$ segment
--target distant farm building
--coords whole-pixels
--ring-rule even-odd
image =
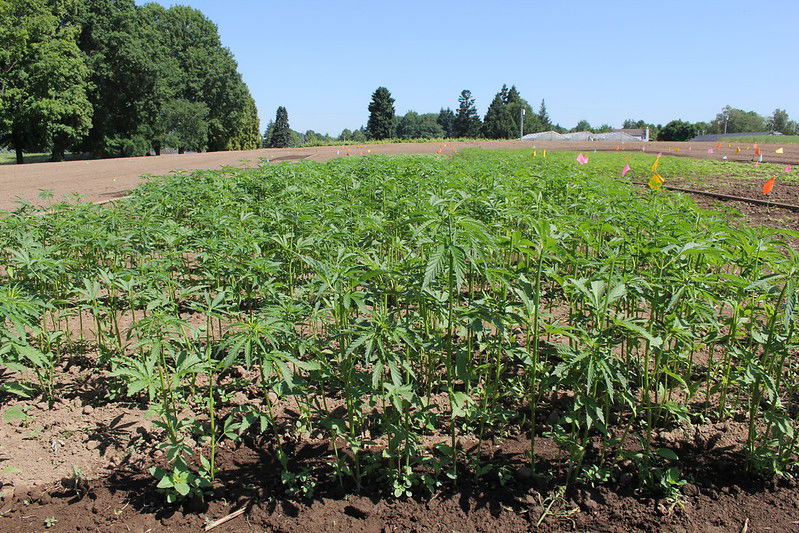
[[[574,142],[599,141],[624,143],[627,142],[639,142],[643,140],[648,140],[648,130],[627,129],[603,133],[595,133],[584,131],[561,134],[557,132],[553,131],[542,132],[530,134],[523,136],[522,140],[528,141],[547,142],[555,141]],[[633,135],[627,132],[638,132],[638,135]]]
[[[614,133],[624,133],[629,135],[635,138],[640,141],[649,141],[649,128],[623,128],[619,129],[613,130]]]

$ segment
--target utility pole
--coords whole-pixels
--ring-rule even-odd
[[[524,134],[523,121],[526,111],[525,107],[521,107],[520,110],[520,140],[523,138]]]

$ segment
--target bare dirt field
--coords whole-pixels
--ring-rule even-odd
[[[396,500],[381,497],[377,487],[366,487],[356,496],[336,484],[320,486],[315,497],[302,501],[282,493],[279,467],[267,439],[221,447],[219,460],[221,481],[209,506],[165,506],[146,468],[164,461],[162,452],[153,448],[158,436],[143,404],[98,401],[98,391],[107,385],[107,374],[66,363],[59,368],[61,400],[32,404],[23,417],[0,421],[0,531],[200,531],[215,520],[241,508],[247,511],[212,531],[339,531],[348,533],[394,531],[661,531],[686,532],[799,531],[799,484],[788,476],[767,480],[752,477],[741,463],[736,446],[746,428],[741,420],[681,427],[657,435],[660,443],[679,451],[689,483],[683,488],[684,500],[674,505],[641,494],[626,472],[613,484],[561,494],[557,490],[565,475],[562,456],[552,438],[541,438],[538,448],[551,480],[520,468],[509,483],[492,478],[477,485],[466,481],[423,499]],[[17,197],[37,202],[40,189],[52,190],[57,199],[77,192],[90,201],[104,201],[125,195],[145,174],[160,175],[179,170],[206,169],[305,159],[316,161],[373,154],[452,153],[453,148],[530,148],[577,151],[615,151],[616,143],[535,143],[512,141],[464,143],[423,143],[278,149],[52,163],[0,167],[0,209],[13,209]],[[736,152],[736,146],[716,148],[716,143],[635,143],[618,149],[664,153],[674,156],[752,161],[752,148]],[[715,208],[735,207],[746,217],[741,223],[768,224],[799,230],[799,214],[779,208],[721,201],[699,196],[700,205]],[[523,435],[500,436],[484,454],[506,455],[510,464],[522,464],[530,443]],[[717,178],[705,185],[674,180],[675,185],[745,196],[750,192],[734,179]],[[764,162],[799,162],[799,145],[785,145],[783,154],[773,153],[778,146],[761,146]],[[799,184],[783,184],[775,192],[774,200],[799,206]],[[299,442],[296,449],[310,463],[320,461],[329,451],[316,449],[313,443]],[[229,408],[260,401],[258,389],[249,389],[229,399]],[[5,407],[26,407],[26,402],[11,400]]]
[[[725,157],[733,161],[753,161],[755,157],[751,145],[722,144],[721,149],[714,143],[649,142],[619,144],[610,142],[539,142],[515,141],[476,141],[474,142],[446,143],[446,147],[440,143],[404,143],[352,146],[334,146],[203,153],[130,158],[123,158],[0,166],[0,210],[13,210],[20,200],[43,204],[51,203],[53,199],[41,200],[39,196],[42,190],[52,191],[55,200],[59,200],[77,193],[86,201],[99,202],[122,196],[138,185],[144,175],[162,175],[177,171],[200,169],[217,169],[227,166],[251,166],[261,164],[262,160],[279,161],[301,160],[324,161],[339,157],[379,154],[433,154],[440,150],[444,155],[456,150],[475,147],[493,149],[532,148],[574,151],[613,151],[618,147],[620,151],[634,151],[661,152],[665,155],[684,157],[721,159]],[[760,145],[764,161],[775,163],[799,163],[799,144],[780,145]],[[781,147],[785,153],[777,154],[775,150]],[[735,149],[740,146],[741,153]]]

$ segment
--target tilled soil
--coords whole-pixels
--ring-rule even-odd
[[[483,454],[502,455],[515,473],[502,484],[495,475],[442,488],[434,494],[399,500],[380,493],[377,487],[365,487],[359,492],[333,484],[319,486],[310,500],[285,493],[273,453],[266,442],[248,442],[222,449],[220,483],[209,506],[167,506],[146,469],[163,459],[153,445],[159,440],[143,406],[117,403],[93,404],[98,387],[104,387],[103,376],[95,375],[85,367],[64,367],[64,383],[74,384],[58,393],[62,401],[32,404],[26,412],[27,420],[0,418],[0,531],[199,531],[207,524],[243,506],[246,512],[212,531],[533,531],[688,531],[695,532],[748,531],[799,531],[799,489],[790,479],[762,480],[745,471],[739,452],[740,422],[674,429],[661,435],[664,444],[679,453],[683,475],[690,482],[683,488],[684,500],[678,504],[650,498],[634,489],[637,484],[628,472],[620,471],[610,483],[561,495],[556,490],[565,481],[566,458],[551,441],[541,438],[536,447],[542,461],[538,476],[523,466],[529,441],[518,435],[499,440]],[[783,209],[695,196],[700,206],[734,211],[743,217],[734,222],[799,229],[799,214]],[[57,165],[88,165],[100,173],[79,186],[100,188],[90,193],[100,200],[122,195],[139,180],[135,170],[121,183],[101,173],[104,165],[116,166],[121,160],[61,163]],[[670,180],[668,184],[750,198],[763,198],[758,182],[714,177],[704,182]],[[442,147],[437,143],[350,147],[351,156],[371,148],[372,153],[433,153]],[[799,184],[778,183],[770,197],[773,201],[799,205]],[[330,451],[306,443],[302,455],[311,464],[323,463]],[[197,164],[222,166],[221,153],[173,157],[197,157]],[[341,147],[326,147],[306,156],[317,160],[341,155]],[[274,159],[293,160],[307,155],[286,150],[268,154]],[[500,148],[530,146],[522,142],[481,143]],[[594,149],[600,142],[585,147],[569,142],[566,150]],[[0,191],[11,185],[0,166]],[[159,157],[124,160],[139,165]],[[84,167],[72,179],[85,179],[88,172]],[[3,412],[22,403],[9,402],[0,407]],[[59,182],[60,187],[77,187],[76,182]],[[244,394],[235,403],[255,401]],[[48,164],[19,167],[33,171]],[[7,199],[1,191],[0,205]]]
[[[252,444],[221,452],[222,473],[219,486],[210,505],[166,506],[147,474],[134,464],[120,464],[110,475],[80,485],[70,479],[30,489],[21,486],[7,487],[0,508],[0,530],[12,532],[44,531],[198,531],[206,525],[243,507],[245,512],[214,531],[357,532],[408,531],[604,531],[613,532],[642,531],[705,532],[748,531],[795,531],[799,526],[799,491],[794,480],[783,479],[767,482],[748,476],[727,444],[725,427],[704,427],[697,430],[696,436],[677,448],[682,457],[683,472],[691,482],[683,487],[684,501],[677,503],[649,498],[634,491],[634,483],[622,473],[619,480],[597,488],[583,488],[561,496],[556,487],[566,466],[559,461],[553,444],[542,439],[543,470],[555,479],[540,477],[523,468],[503,485],[490,476],[478,483],[464,482],[454,487],[446,487],[431,496],[397,499],[385,496],[375,488],[366,487],[357,495],[336,486],[319,486],[311,499],[291,497],[282,492],[273,456],[269,449]],[[498,441],[497,447],[510,463],[521,461],[528,443],[522,438]],[[308,460],[314,460],[313,451],[304,453]]]
[[[147,469],[165,460],[155,444],[161,440],[143,406],[112,402],[96,404],[97,387],[104,387],[105,375],[94,371],[90,359],[80,366],[65,366],[59,378],[61,400],[31,405],[25,421],[0,418],[0,482],[0,531],[200,531],[205,525],[244,507],[245,512],[213,531],[358,532],[407,531],[670,531],[695,532],[799,530],[799,491],[794,480],[783,478],[763,480],[746,471],[740,445],[748,428],[742,418],[714,424],[683,424],[658,431],[655,442],[679,454],[681,474],[687,481],[681,502],[653,498],[640,491],[633,464],[622,463],[612,474],[611,481],[562,493],[569,464],[567,456],[550,437],[536,438],[537,472],[531,471],[526,454],[530,446],[528,436],[515,434],[484,442],[478,455],[507,467],[505,478],[492,471],[479,480],[467,475],[458,484],[442,485],[433,493],[397,499],[378,486],[339,486],[330,468],[331,451],[325,441],[308,438],[284,444],[296,470],[308,469],[318,481],[306,497],[286,490],[280,478],[280,468],[269,436],[235,442],[223,441],[218,454],[219,480],[209,504],[166,505],[163,494],[159,494]],[[254,385],[238,392],[225,404],[228,408],[249,403],[261,404],[259,389]],[[476,439],[461,440],[471,458],[478,454]],[[287,417],[292,404],[277,402],[275,412]],[[2,405],[3,413],[26,402],[11,400]],[[235,377],[254,380],[243,368],[235,367]],[[554,412],[541,412],[541,427]],[[311,488],[310,481],[294,487],[298,491]],[[549,409],[557,409],[557,399],[552,398]]]
[[[716,143],[642,142],[630,143],[590,142],[476,141],[472,142],[430,143],[407,143],[274,149],[186,154],[171,154],[158,156],[12,165],[0,165],[0,210],[14,209],[21,200],[44,206],[78,193],[85,201],[98,202],[121,196],[138,185],[146,175],[163,175],[181,170],[218,169],[227,166],[254,166],[267,159],[271,161],[288,161],[304,159],[315,161],[325,161],[338,157],[357,156],[375,154],[450,154],[455,150],[474,147],[490,149],[538,148],[552,150],[585,151],[614,151],[618,147],[620,151],[640,151],[643,147],[647,152],[682,157],[721,159],[726,156],[729,161],[753,161],[755,157],[752,145],[741,145],[742,152],[736,153],[736,144],[716,149]],[[761,145],[764,163],[799,163],[799,144],[776,145]],[[44,190],[53,192],[53,199],[41,199],[39,195]],[[775,149],[783,147],[784,154],[776,154]],[[715,149],[713,155],[706,152],[709,148]]]

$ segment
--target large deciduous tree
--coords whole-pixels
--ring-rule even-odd
[[[366,128],[370,139],[380,140],[394,137],[395,133],[395,114],[394,101],[388,89],[384,87],[378,87],[372,95],[372,99],[368,107],[370,113]]]
[[[3,143],[9,145],[15,150],[17,163],[24,162],[24,151],[55,145],[54,158],[63,157],[63,147],[84,135],[88,130],[92,114],[92,107],[87,97],[88,69],[76,41],[77,28],[69,22],[69,15],[74,6],[72,1],[51,2],[46,0],[0,0],[0,135]]]
[[[441,125],[437,123],[438,114],[433,113],[419,114],[413,111],[410,111],[398,119],[397,124],[397,137],[404,139],[427,138],[438,138],[444,136],[444,130]]]
[[[177,149],[180,154],[187,150],[200,152],[206,148],[208,140],[208,108],[203,102],[193,102],[183,99],[175,99],[166,103],[163,107],[161,118],[161,129],[164,133],[164,141],[166,145]]]
[[[680,120],[673,120],[665,125],[658,133],[657,141],[686,141],[691,139],[697,135],[697,127],[692,123]]]
[[[790,133],[788,126],[790,122],[787,111],[777,108],[774,111],[768,121],[768,125],[773,132]]]

